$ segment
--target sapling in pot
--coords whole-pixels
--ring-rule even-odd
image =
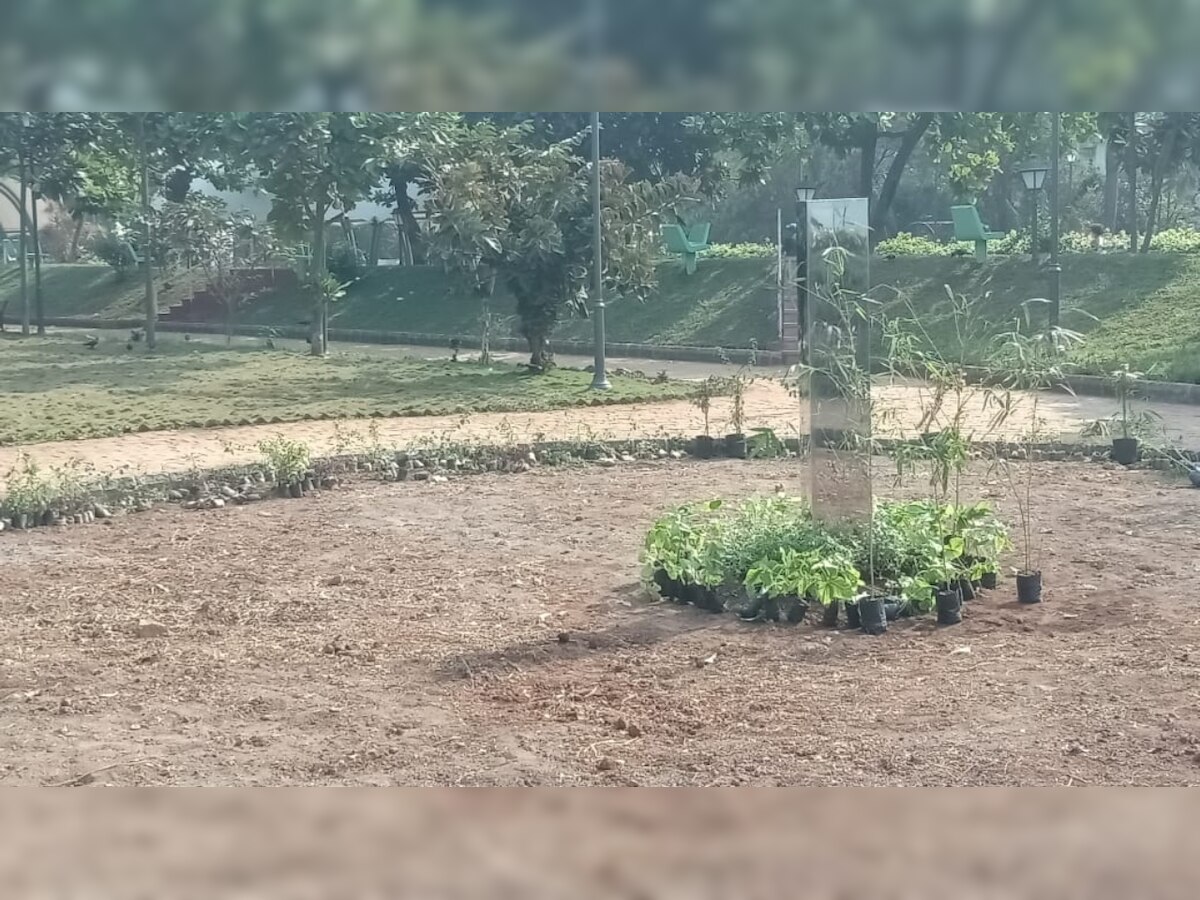
[[[1047,333],[1028,333],[1022,330],[1019,321],[1014,331],[1001,336],[1000,349],[993,361],[1002,375],[1000,386],[989,391],[988,400],[999,409],[992,421],[1001,423],[1013,417],[1021,408],[1017,401],[1019,391],[1027,416],[1021,440],[1023,464],[1020,470],[1007,457],[999,461],[1017,509],[1020,528],[1021,567],[1016,574],[1018,601],[1029,604],[1041,602],[1042,576],[1040,565],[1040,543],[1035,537],[1034,483],[1035,468],[1032,462],[1036,448],[1043,435],[1038,403],[1042,393],[1056,387],[1066,389],[1061,364],[1065,351],[1082,339],[1078,334],[1054,327]],[[1025,305],[1026,324],[1029,319],[1029,301]]]
[[[748,440],[745,432],[746,424],[745,399],[747,388],[752,380],[744,370],[739,370],[729,381],[732,402],[730,420],[731,432],[725,436],[726,453],[732,458],[745,459],[748,454]]]
[[[696,456],[703,459],[711,458],[714,454],[715,443],[710,433],[710,416],[712,399],[718,392],[719,388],[718,379],[714,376],[710,376],[701,382],[692,400],[693,405],[701,412],[703,419],[703,433],[695,436],[694,443]]]
[[[1110,373],[1109,380],[1115,396],[1119,403],[1119,409],[1107,419],[1100,419],[1090,423],[1083,431],[1084,436],[1112,434],[1112,457],[1114,461],[1127,466],[1137,462],[1141,443],[1144,438],[1161,431],[1161,417],[1150,409],[1134,410],[1133,401],[1140,382],[1146,377],[1144,373],[1131,370],[1126,363],[1121,368]]]

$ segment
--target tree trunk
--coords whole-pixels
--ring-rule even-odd
[[[539,330],[527,330],[525,335],[530,349],[530,360],[529,365],[534,371],[544,372],[548,363],[549,353],[549,346],[548,335]]]
[[[1138,227],[1137,216],[1137,146],[1136,113],[1130,113],[1128,123],[1129,130],[1126,147],[1126,165],[1129,188],[1128,207],[1129,223],[1129,252],[1136,252]]]
[[[1143,240],[1140,253],[1148,253],[1156,228],[1166,170],[1174,151],[1179,134],[1179,127],[1172,123],[1168,128],[1156,159],[1152,176],[1151,199]]]
[[[1118,227],[1118,206],[1120,175],[1120,158],[1119,149],[1113,140],[1111,134],[1106,138],[1105,155],[1105,175],[1103,197],[1103,214],[1102,224],[1111,231],[1115,232]]]
[[[934,113],[921,113],[912,122],[903,137],[886,175],[877,200],[871,211],[872,243],[876,240],[876,233],[882,225],[896,195],[902,175],[913,153],[933,121]]]
[[[31,331],[31,309],[28,289],[27,242],[27,230],[26,213],[28,202],[28,192],[24,153],[19,151],[19,169],[20,209],[18,218],[19,228],[18,252],[19,258],[19,272],[22,315],[22,336],[29,336]]]
[[[859,196],[869,198],[874,197],[874,177],[878,148],[878,141],[879,137],[878,126],[873,124],[870,131],[864,138],[860,147]]]
[[[137,115],[137,138],[140,167],[140,189],[141,211],[143,219],[143,236],[142,259],[144,282],[144,326],[147,351],[153,352],[156,348],[157,299],[154,278],[149,173],[148,150],[145,129],[145,112]]]
[[[85,223],[83,214],[77,213],[74,218],[74,227],[68,253],[68,260],[73,263],[78,262],[79,248],[83,228]]]
[[[405,265],[415,265],[418,259],[423,262],[425,258],[421,245],[421,232],[420,227],[410,203],[405,202],[400,205],[397,211],[403,239],[401,242]]]
[[[324,356],[326,351],[326,329],[325,325],[326,307],[326,299],[324,293],[325,255],[325,222],[326,208],[322,205],[317,206],[311,251],[310,274],[311,288],[314,293],[314,304],[310,332],[310,355],[319,357]]]

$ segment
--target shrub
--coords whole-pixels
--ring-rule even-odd
[[[276,436],[259,442],[258,447],[264,458],[266,466],[272,470],[277,481],[281,483],[290,483],[300,480],[309,468],[311,459],[310,447],[302,442],[289,440],[281,436]]]
[[[90,249],[91,254],[114,269],[118,276],[123,278],[128,272],[136,266],[136,260],[132,248],[127,240],[115,234],[110,234],[99,235],[91,242]]]
[[[1157,251],[1194,254],[1200,252],[1200,230],[1192,228],[1171,228],[1159,232],[1151,238],[1151,249]]]
[[[881,241],[876,246],[876,251],[879,255],[912,256],[939,256],[948,254],[952,245],[944,244],[923,236],[902,232],[894,236]]]
[[[746,243],[722,244],[712,244],[702,253],[706,258],[719,259],[747,259],[770,258],[775,257],[777,252],[774,244],[768,242],[756,243],[748,242]]]

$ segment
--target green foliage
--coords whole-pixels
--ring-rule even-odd
[[[805,501],[783,496],[748,499],[737,505],[712,500],[676,508],[657,520],[647,534],[641,556],[648,577],[660,570],[673,580],[703,586],[743,584],[749,593],[775,598],[795,597],[825,604],[855,599],[865,580],[873,590],[898,592],[917,609],[930,609],[935,586],[996,570],[1000,556],[1010,548],[1007,530],[992,514],[988,504],[956,505],[923,501],[888,501],[877,503],[870,527],[830,526],[815,522]]]
[[[306,443],[290,440],[279,435],[258,442],[258,448],[263,455],[265,464],[273,473],[277,481],[282,484],[289,484],[300,480],[311,465],[311,449]]]
[[[425,141],[417,151],[430,174],[427,188],[431,196],[428,236],[431,254],[485,282],[493,272],[514,296],[521,332],[530,345],[530,366],[542,371],[550,360],[549,339],[562,316],[573,313],[586,315],[590,291],[593,248],[591,187],[588,167],[564,141],[533,150],[526,144],[527,127],[500,130],[486,123],[457,130],[454,144]],[[685,183],[675,178],[652,182],[633,180],[627,165],[604,159],[600,172],[603,200],[604,287],[609,294],[644,299],[656,283],[660,216],[681,200]]]
[[[7,516],[39,516],[48,509],[68,515],[91,507],[94,493],[94,481],[89,470],[76,461],[44,471],[28,454],[21,454],[17,465],[6,475],[4,492],[0,494],[0,514]]]
[[[1200,253],[1200,230],[1193,228],[1176,227],[1157,232],[1152,238],[1150,248],[1154,251],[1191,254]]]
[[[112,268],[118,277],[124,279],[137,265],[135,254],[128,239],[114,232],[105,234],[99,235],[90,243],[89,249],[94,256]]]
[[[702,254],[703,258],[714,259],[745,259],[774,258],[778,252],[773,244],[766,242],[759,243],[747,242],[745,243],[723,244],[710,244]]]
[[[879,241],[876,247],[876,254],[883,256],[941,256],[949,254],[954,245],[939,242],[926,237],[905,232],[900,232],[892,237]]]

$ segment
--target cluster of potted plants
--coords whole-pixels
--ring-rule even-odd
[[[717,500],[675,508],[655,522],[647,534],[642,553],[648,583],[663,597],[715,612],[735,611],[744,619],[800,622],[812,606],[820,607],[822,624],[836,626],[843,611],[848,625],[876,635],[886,630],[888,620],[936,610],[940,625],[961,622],[961,605],[987,586],[994,586],[1000,555],[1011,547],[1006,528],[993,516],[987,504],[955,505],[925,501],[880,502],[869,526],[831,526],[814,521],[806,502],[784,496],[730,505]]]
[[[299,498],[317,487],[317,476],[311,467],[311,451],[307,444],[287,439],[281,436],[276,436],[258,443],[258,447],[264,458],[265,465],[275,481],[277,496]]]
[[[705,460],[718,454],[718,442],[711,434],[711,414],[712,402],[715,397],[729,395],[731,402],[729,424],[731,431],[724,438],[722,448],[726,456],[744,460],[749,454],[749,439],[746,432],[746,413],[745,404],[747,391],[753,380],[744,367],[730,377],[710,376],[702,381],[692,397],[692,403],[700,410],[703,420],[703,433],[696,435],[693,443],[694,455]]]

